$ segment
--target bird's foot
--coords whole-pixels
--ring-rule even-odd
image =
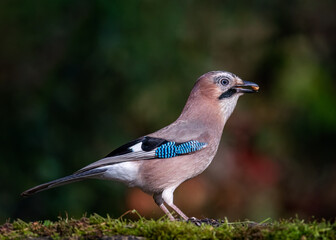
[[[210,225],[214,227],[218,227],[224,223],[226,221],[222,220],[219,220],[207,218],[203,219],[198,219],[194,217],[190,217],[187,221],[188,222],[193,223],[197,226],[202,226],[200,225],[205,224]]]
[[[190,217],[187,222],[189,222],[194,224],[197,226],[202,226],[200,225],[205,224],[210,225],[214,227],[218,227],[225,223],[229,224],[230,225],[244,225],[250,228],[257,227],[264,227],[268,226],[273,223],[265,223],[267,222],[259,223],[251,221],[237,222],[228,223],[227,221],[223,220],[210,219],[208,218],[202,219],[198,219],[194,217]]]

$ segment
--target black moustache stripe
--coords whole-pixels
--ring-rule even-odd
[[[228,98],[235,94],[237,92],[236,90],[231,88],[231,89],[228,90],[221,94],[218,98],[220,100],[225,99],[223,98]]]

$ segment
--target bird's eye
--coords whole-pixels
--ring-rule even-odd
[[[225,78],[223,78],[223,80],[222,78],[220,82],[221,84],[221,85],[225,86],[229,84],[229,80]]]

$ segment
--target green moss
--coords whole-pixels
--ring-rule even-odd
[[[336,223],[324,221],[319,221],[305,222],[297,218],[296,219],[275,221],[271,223],[253,224],[253,225],[248,222],[228,223],[227,221],[219,227],[215,227],[208,225],[202,225],[199,227],[191,223],[181,222],[172,222],[165,218],[157,220],[148,220],[141,217],[137,221],[128,220],[123,218],[113,219],[108,216],[103,217],[96,214],[88,217],[83,217],[79,219],[59,218],[59,220],[54,222],[48,220],[32,222],[27,223],[21,220],[6,223],[0,226],[0,239],[15,239],[45,237],[50,237],[54,239],[96,239],[105,236],[112,236],[129,235],[148,238],[146,239],[301,239],[336,239]]]

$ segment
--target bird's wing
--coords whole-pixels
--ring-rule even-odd
[[[81,173],[92,169],[105,166],[128,161],[146,160],[164,158],[169,158],[183,155],[192,153],[200,150],[206,147],[207,143],[200,142],[196,140],[191,140],[184,142],[178,142],[167,140],[162,138],[158,138],[146,136],[137,139],[126,144],[116,149],[109,154],[104,158],[85,167],[76,172],[75,174]]]
[[[148,136],[156,138],[170,139],[171,141],[180,142],[186,142],[192,140],[197,140],[202,141],[199,139],[204,139],[205,136],[209,135],[209,130],[207,126],[205,126],[203,122],[198,120],[191,121],[191,120],[186,121],[184,120],[177,120],[171,124],[155,132],[148,135]]]

